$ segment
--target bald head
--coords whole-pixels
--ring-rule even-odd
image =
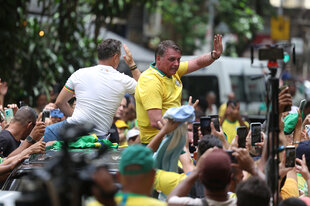
[[[229,101],[230,100],[234,100],[235,98],[235,94],[232,92],[227,95]]]
[[[13,120],[11,121],[16,122],[18,122],[23,125],[25,125],[30,122],[32,122],[34,124],[36,123],[37,115],[36,113],[31,107],[27,106],[23,106],[18,110],[14,116]]]

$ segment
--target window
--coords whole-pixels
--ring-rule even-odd
[[[264,93],[265,89],[264,78],[262,78],[254,80],[251,79],[251,76],[232,75],[230,76],[232,89],[236,96],[236,99],[242,102],[260,102],[264,101]]]
[[[205,99],[206,92],[213,91],[217,96],[216,104],[219,105],[220,100],[219,97],[219,91],[218,78],[215,76],[184,76],[182,77],[183,89],[183,96],[182,94],[183,99],[188,97],[192,95],[193,99],[198,99],[199,97]]]

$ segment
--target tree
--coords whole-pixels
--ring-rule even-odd
[[[224,0],[218,0],[217,9],[216,23],[224,22],[229,26],[230,32],[234,34],[238,37],[238,41],[233,43],[229,44],[227,48],[224,52],[225,55],[232,56],[241,56],[243,52],[258,31],[261,31],[263,28],[263,21],[262,17],[257,14],[255,10],[251,6],[251,1],[247,0],[232,0],[228,1]]]
[[[17,102],[22,99],[29,99],[31,105],[35,96],[43,92],[47,94],[55,83],[64,84],[66,80],[76,69],[89,66],[94,64],[96,59],[96,44],[101,40],[98,36],[100,28],[105,25],[109,25],[106,20],[111,19],[116,16],[125,16],[125,11],[137,2],[144,3],[147,1],[129,0],[120,0],[116,1],[110,0],[38,0],[39,12],[30,11],[30,0],[7,0],[2,3],[0,10],[0,38],[2,41],[0,48],[1,53],[0,62],[1,68],[0,76],[3,81],[7,81],[9,86],[9,91],[5,102]],[[93,18],[95,27],[95,32],[88,30]]]

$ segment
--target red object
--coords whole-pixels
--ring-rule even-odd
[[[275,68],[279,67],[278,63],[276,62],[278,61],[268,61],[268,65],[267,63],[268,68]]]

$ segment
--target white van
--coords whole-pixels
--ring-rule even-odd
[[[252,68],[250,58],[240,58],[226,57],[222,56],[222,57],[209,66],[182,77],[183,87],[183,97],[186,98],[190,95],[196,98],[205,98],[206,92],[212,91],[217,94],[217,106],[227,101],[227,95],[233,91],[240,103],[240,110],[243,115],[255,115],[259,114],[259,106],[264,101],[265,91],[265,79],[262,75],[268,70],[262,67],[258,68]],[[181,62],[195,58],[195,56],[183,56]]]

